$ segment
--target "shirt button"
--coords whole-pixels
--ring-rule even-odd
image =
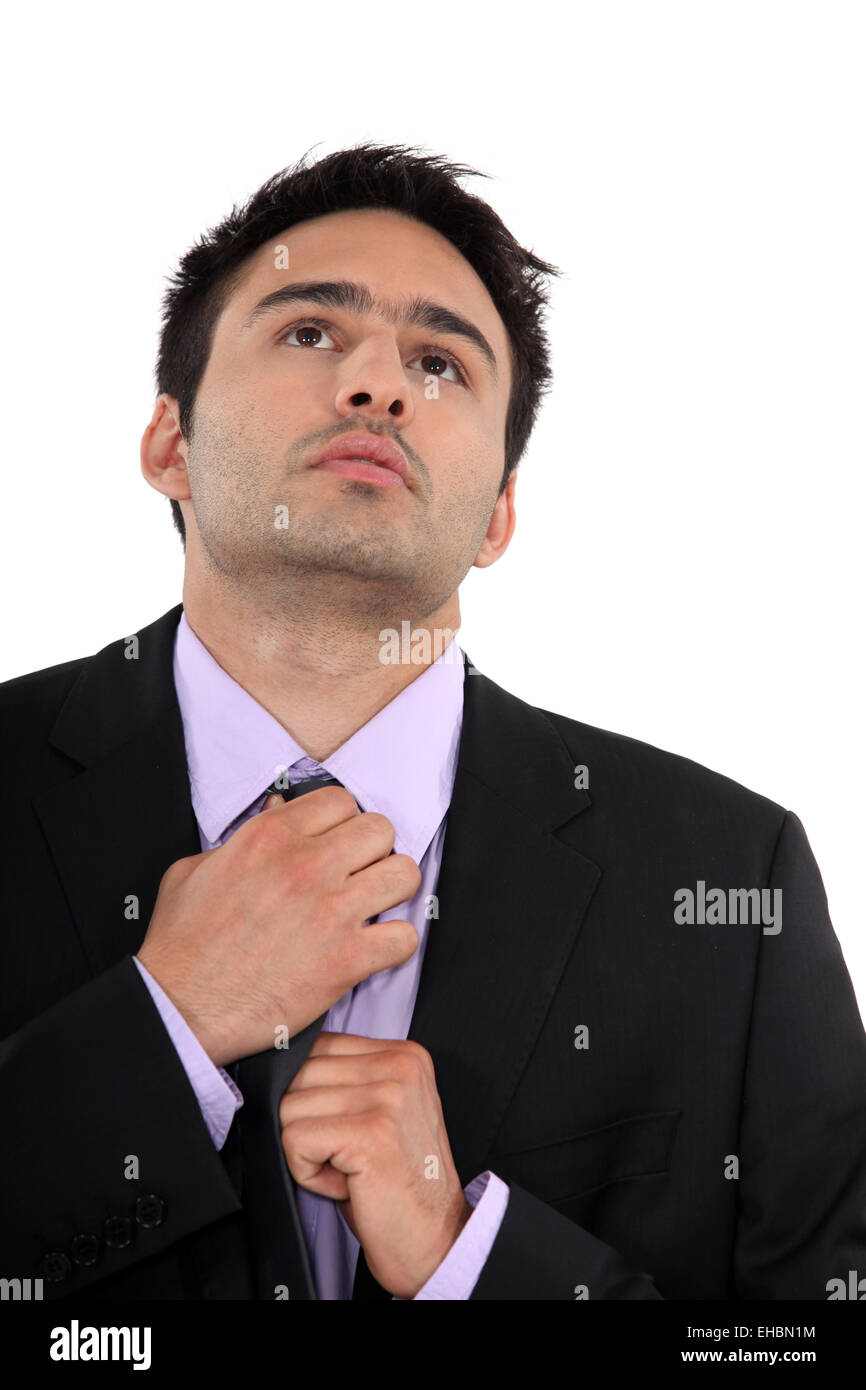
[[[153,1228],[161,1225],[165,1217],[165,1204],[161,1198],[154,1194],[146,1194],[138,1198],[135,1205],[135,1218],[139,1225],[145,1228]]]
[[[103,1232],[105,1243],[109,1248],[118,1249],[124,1248],[130,1245],[132,1238],[132,1224],[128,1217],[114,1216],[106,1219],[103,1228]]]

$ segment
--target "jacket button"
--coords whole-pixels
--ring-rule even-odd
[[[42,1263],[42,1273],[44,1278],[50,1282],[60,1282],[68,1278],[72,1270],[72,1266],[67,1256],[61,1252],[49,1252],[44,1257]]]
[[[161,1225],[165,1217],[165,1204],[161,1198],[154,1194],[147,1194],[139,1197],[135,1204],[135,1218],[139,1225],[145,1228],[153,1228]]]
[[[95,1264],[99,1256],[99,1240],[94,1234],[82,1233],[74,1237],[71,1244],[72,1256],[75,1263],[82,1266],[89,1266]]]
[[[114,1216],[106,1219],[103,1228],[103,1233],[106,1246],[116,1249],[124,1248],[130,1245],[132,1238],[132,1224],[128,1217]]]

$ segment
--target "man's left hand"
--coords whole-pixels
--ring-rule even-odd
[[[308,1057],[282,1099],[279,1112],[283,1147],[291,1174],[300,1187],[336,1200],[352,1233],[362,1246],[371,1273],[384,1288],[401,1299],[413,1299],[442,1261],[472,1214],[453,1162],[430,1054],[414,1041],[372,1039],[351,1034],[320,1032]]]

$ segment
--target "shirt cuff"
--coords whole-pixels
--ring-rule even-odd
[[[151,995],[186,1073],[200,1106],[203,1117],[217,1151],[223,1147],[236,1111],[243,1103],[243,1096],[226,1071],[215,1066],[197,1038],[173,1003],[139,960],[132,957]]]
[[[500,1229],[510,1195],[509,1186],[491,1172],[486,1170],[464,1188],[464,1195],[474,1210],[457,1239],[441,1263],[411,1301],[445,1300],[462,1301],[469,1299]]]

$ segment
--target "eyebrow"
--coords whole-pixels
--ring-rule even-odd
[[[494,382],[498,380],[496,357],[486,337],[472,322],[461,315],[424,297],[415,297],[407,301],[377,300],[366,286],[350,280],[296,282],[285,285],[263,297],[255,306],[242,325],[241,334],[247,333],[262,319],[298,302],[314,302],[326,307],[337,308],[360,314],[376,313],[391,324],[403,322],[438,333],[458,336],[474,345],[485,359]]]

